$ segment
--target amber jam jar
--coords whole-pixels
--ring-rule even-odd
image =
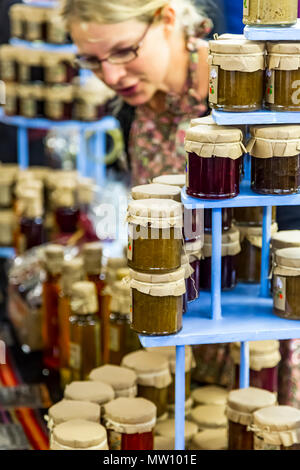
[[[262,227],[246,226],[237,226],[240,232],[241,250],[237,259],[237,277],[239,282],[254,283],[259,283],[261,278],[261,254],[263,233]],[[272,224],[271,231],[272,235],[276,233],[278,229],[277,223]]]
[[[297,0],[283,0],[280,4],[280,9],[277,0],[245,0],[244,2],[243,23],[247,25],[292,25],[297,22],[298,12],[298,4]]]
[[[46,41],[46,9],[44,8],[31,7],[28,5],[26,5],[26,9],[24,9],[25,29],[24,39],[28,41]]]
[[[30,118],[40,117],[44,117],[45,90],[43,85],[36,84],[32,85],[18,85],[18,95],[20,102],[20,115]]]
[[[265,54],[265,43],[250,41],[238,37],[233,39],[218,39],[209,41],[210,54],[209,57],[210,70],[209,87],[209,102],[211,107],[220,110],[232,112],[243,112],[256,111],[262,108],[263,104],[264,86]]]
[[[254,450],[300,450],[300,440],[299,436],[300,424],[300,411],[296,408],[288,406],[280,405],[278,406],[273,406],[256,411],[253,416],[253,426],[251,427],[254,433]]]
[[[181,330],[182,326],[183,296],[186,292],[185,279],[185,271],[182,267],[170,274],[147,274],[131,271],[131,278],[130,285],[132,292],[132,319],[131,326],[134,331],[140,334],[147,335],[167,335],[174,334]]]
[[[279,350],[279,341],[273,340],[268,341],[257,341],[249,343],[250,351],[250,386],[267,390],[276,394],[278,389],[278,365],[281,359],[281,356]],[[231,356],[235,365],[235,388],[239,389],[240,363],[240,343],[233,343],[229,346],[231,347]]]
[[[275,314],[283,318],[295,320],[300,320],[300,314],[299,290],[300,282],[300,248],[286,248],[275,251],[275,262],[273,272],[273,310]]]
[[[148,400],[143,398],[117,398],[104,407],[104,420],[108,435],[109,448],[111,451],[122,450],[153,450],[153,430],[156,423],[156,406]]]
[[[10,7],[9,12],[10,21],[11,37],[13,38],[24,39],[25,35],[25,17],[24,13],[25,9],[29,6],[21,4],[15,4]]]
[[[99,382],[89,381],[74,381],[67,385],[64,390],[64,398],[68,400],[85,401],[95,403],[101,407],[115,399],[115,394],[113,388],[108,384],[103,383]]]
[[[253,424],[253,413],[258,410],[267,407],[271,407],[276,405],[276,395],[268,391],[252,387],[242,389],[234,390],[229,393],[226,413],[228,420],[228,450],[254,450],[254,433],[247,428]]]
[[[222,127],[208,126],[201,125],[196,127],[189,128],[186,133],[185,144],[185,149],[187,153],[187,172],[186,191],[188,195],[198,198],[211,199],[222,199],[236,197],[239,193],[240,167],[245,147],[242,142],[243,138],[243,134],[239,129]]]
[[[32,82],[44,82],[44,77],[43,52],[38,50],[34,50],[24,49],[21,54],[20,52],[17,57],[18,65],[18,78],[19,82],[24,83],[32,84]]]
[[[239,230],[233,226],[230,230],[222,234],[222,261],[221,265],[222,289],[232,289],[236,284],[237,256],[241,251]],[[203,257],[200,263],[200,288],[208,290],[211,288],[211,267],[212,245],[212,234],[205,234],[204,241],[204,246],[202,251]]]
[[[18,93],[18,85],[14,83],[7,83],[6,86],[6,101],[4,106],[5,114],[9,116],[13,116],[21,114],[20,113],[20,105]]]
[[[175,446],[175,419],[168,419],[157,423],[154,430],[154,434],[157,436],[161,436],[165,438],[173,439],[174,444],[173,449]],[[198,426],[194,423],[190,421],[186,420],[184,424],[185,446],[186,449],[188,449],[192,439],[196,435],[198,430]]]
[[[227,402],[228,396],[228,391],[224,388],[219,386],[211,385],[202,386],[193,390],[192,393],[192,397],[194,402],[194,406],[201,405],[221,405],[225,406]]]
[[[262,226],[263,218],[263,207],[244,207],[242,208],[234,208],[233,218],[235,223],[239,226]],[[276,223],[276,207],[272,206],[272,223]]]
[[[290,194],[298,192],[300,187],[300,157],[299,153],[300,129],[300,125],[279,125],[277,126],[259,126],[250,128],[251,138],[247,146],[247,149],[251,156],[251,187],[253,191],[263,194]]]
[[[164,347],[145,348],[149,353],[153,353],[162,355],[168,360],[172,379],[172,382],[169,386],[168,395],[168,405],[175,405],[175,385],[176,363],[176,346],[166,346]],[[185,346],[185,400],[189,399],[191,395],[191,371],[194,366],[195,368],[195,362],[194,360],[191,346]]]
[[[46,27],[46,42],[54,44],[64,44],[70,42],[68,34],[64,25],[64,23],[57,9],[51,9],[46,9],[45,13]]]
[[[107,364],[106,365],[93,369],[90,374],[89,379],[93,381],[106,383],[112,386],[114,390],[116,398],[120,397],[124,397],[131,398],[137,396],[137,376],[135,372],[125,367],[115,365]]]
[[[300,79],[300,44],[297,42],[282,42],[280,43],[267,43],[267,51],[268,49],[265,91],[265,105],[267,109],[278,111],[300,111],[299,95],[298,90],[299,88],[298,84]]]
[[[172,381],[168,360],[162,355],[158,353],[152,353],[143,350],[135,352],[129,354],[123,358],[121,365],[134,371],[137,376],[138,392],[138,396],[143,397],[153,402],[157,408],[157,417],[161,418],[167,413],[168,393],[168,388]]]
[[[137,350],[141,348],[138,336],[130,327],[131,319],[131,291],[130,286],[127,282],[117,281],[111,286],[112,298],[110,308],[109,333],[109,363],[119,365],[126,354]]]
[[[192,440],[189,446],[189,450],[209,450],[213,451],[220,450],[228,450],[228,441],[227,430],[222,428],[223,429],[209,429],[200,432],[195,435]]]
[[[121,269],[128,269],[127,266],[127,259],[122,257],[117,257],[115,258],[109,258],[107,259],[107,263],[105,269],[105,273],[106,279],[109,285],[111,285],[118,280],[117,276],[117,272]],[[126,250],[126,256],[127,254],[127,247],[125,247],[124,251],[124,255]]]
[[[128,247],[128,266],[133,270],[151,274],[162,274],[169,273],[181,267],[182,221],[182,207],[180,203],[172,200],[152,199],[146,200],[136,200],[131,202],[128,207],[129,236]]]
[[[204,431],[210,429],[226,429],[227,423],[225,412],[225,405],[199,405],[192,409],[190,416],[190,420],[194,422],[198,425],[199,431]]]
[[[71,83],[73,79],[78,75],[77,70],[73,66],[74,58],[74,54],[70,53],[58,53],[53,52],[46,55],[43,59],[45,82],[49,84],[67,84]]]
[[[50,450],[58,450],[69,451],[80,450],[95,451],[108,450],[107,437],[107,433],[105,427],[100,424],[81,419],[74,419],[58,425],[53,431],[50,446]]]
[[[0,48],[0,74],[1,80],[7,84],[9,82],[15,82],[17,79],[17,58],[19,55],[19,51],[15,47],[8,45],[2,45]]]
[[[177,186],[165,185],[167,184],[150,183],[152,184],[147,184],[134,187],[131,190],[132,200],[150,199],[171,199],[181,203],[181,188]]]
[[[13,238],[16,221],[15,215],[13,211],[11,210],[0,210],[0,246],[12,246],[13,244]]]
[[[45,116],[50,119],[59,121],[68,120],[72,120],[73,96],[73,85],[54,85],[56,86],[46,88],[45,93]]]

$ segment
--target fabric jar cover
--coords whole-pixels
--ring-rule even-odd
[[[234,390],[229,393],[227,406],[226,409],[226,415],[230,421],[244,425],[251,425],[253,422],[253,413],[259,409],[276,405],[276,395],[268,391],[252,387],[249,388]]]
[[[137,376],[135,372],[125,367],[114,365],[107,364],[103,366],[93,369],[89,375],[89,379],[93,381],[98,381],[106,383],[112,386],[115,392],[115,397],[135,397],[137,394]]]

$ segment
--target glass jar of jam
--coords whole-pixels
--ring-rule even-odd
[[[24,10],[25,26],[25,30],[24,39],[28,41],[46,41],[46,9],[42,8],[32,7],[26,4],[26,9]]]
[[[223,208],[222,211],[222,230],[225,231],[229,230],[232,226],[233,214],[233,209],[231,208]],[[205,232],[211,232],[212,230],[212,209],[204,209],[204,228]]]
[[[128,207],[129,238],[128,243],[128,266],[133,270],[151,274],[162,274],[169,273],[179,268],[181,264],[182,214],[182,208],[181,204],[172,200],[156,199],[149,199],[145,200],[136,200],[131,202]]]
[[[212,385],[208,385],[206,386],[202,386],[193,390],[192,392],[192,396],[195,406],[200,405],[226,405],[228,397],[228,391],[223,387]]]
[[[43,82],[44,80],[43,52],[38,50],[24,49],[18,56],[18,78],[19,82],[24,83],[32,84],[32,82]]]
[[[184,174],[177,174],[171,175],[173,174],[169,174],[167,175],[161,175],[157,177],[153,178],[152,183],[159,184],[164,184],[168,185],[175,186],[182,188],[185,186],[186,182],[186,175]]]
[[[36,191],[29,189],[23,192],[21,203],[21,214],[17,239],[16,250],[18,254],[22,254],[27,250],[42,245],[45,241],[43,213],[43,206],[41,198],[39,198]]]
[[[70,84],[77,75],[77,71],[73,66],[74,58],[74,54],[70,53],[52,52],[46,55],[43,59],[44,70],[45,78],[45,82],[50,85],[57,84]]]
[[[171,199],[181,203],[181,188],[179,187],[164,184],[152,183],[151,184],[147,184],[134,187],[131,189],[131,193],[133,200],[150,199]]]
[[[76,419],[80,419],[96,423],[100,423],[101,409],[98,404],[86,401],[78,400],[71,400],[63,399],[50,407],[48,410],[48,414],[46,418],[47,422],[47,427],[51,432],[57,426],[68,421]]]
[[[196,127],[189,128],[186,133],[185,144],[185,149],[187,153],[187,174],[186,191],[188,195],[198,198],[211,199],[222,199],[236,197],[239,193],[240,167],[245,147],[242,142],[243,138],[242,132],[236,128],[219,127],[201,125]]]
[[[172,383],[169,385],[168,396],[168,405],[175,405],[175,385],[176,363],[176,346],[165,346],[163,347],[150,347],[145,349],[150,353],[157,353],[164,356],[168,360],[172,379]],[[191,394],[191,371],[195,364],[194,360],[191,346],[186,345],[185,348],[185,397],[186,399],[190,398]]]
[[[153,402],[157,408],[157,417],[162,418],[167,413],[168,393],[168,388],[172,381],[168,360],[162,355],[158,353],[152,353],[142,350],[126,355],[123,359],[121,365],[134,371],[137,376],[138,392],[138,396],[145,398]]]
[[[168,419],[157,423],[154,430],[155,435],[173,439],[175,445],[175,419]],[[185,448],[188,448],[192,439],[196,435],[198,430],[198,426],[194,423],[186,420],[184,425],[185,443]]]
[[[64,390],[64,398],[69,400],[86,401],[96,403],[101,406],[103,406],[111,401],[115,398],[115,394],[113,388],[108,384],[103,383],[99,382],[89,381],[74,381],[67,385]]]
[[[209,103],[212,108],[232,112],[244,112],[261,110],[263,105],[264,87],[265,53],[265,43],[250,41],[238,38],[224,40],[220,39],[209,41],[210,54],[209,57],[210,70],[209,83]]]
[[[131,271],[131,277],[130,286],[132,290],[132,319],[131,326],[133,330],[140,334],[147,335],[167,335],[174,334],[181,330],[182,326],[183,296],[186,292],[185,281],[185,270],[180,268],[174,272],[167,274],[148,274]]]
[[[109,345],[109,363],[119,365],[121,362],[123,357],[129,353],[140,349],[140,342],[137,334],[130,328],[131,318],[131,292],[129,284],[121,281],[116,281],[112,287],[112,299],[110,307],[110,311],[109,338],[110,338]]]
[[[191,442],[189,446],[189,450],[209,450],[213,451],[220,450],[228,450],[228,438],[226,429],[220,428],[222,429],[209,429],[202,431],[198,433],[193,437]]]
[[[11,210],[0,210],[0,246],[8,247],[13,245],[13,236],[15,228],[16,220],[14,212]]]
[[[105,427],[97,423],[94,423],[86,420],[78,419],[74,419],[60,424],[54,428],[50,445],[50,450],[61,450],[65,451],[70,450],[72,451],[77,450],[86,450],[90,451],[93,450],[97,451],[102,450],[108,450],[107,437],[107,433]]]
[[[88,80],[84,86],[80,86],[76,87],[74,95],[75,95],[75,119],[85,121],[92,121],[100,119],[106,114],[107,108],[107,102],[113,98],[114,98],[115,94],[112,90],[107,87],[103,82]]]
[[[279,9],[277,0],[265,0],[262,2],[259,0],[247,0],[244,2],[243,23],[247,25],[292,25],[297,22],[298,12],[298,4],[297,0],[283,0]]]
[[[131,450],[153,450],[153,430],[156,423],[156,406],[148,400],[143,398],[130,398],[120,397],[105,405],[104,420],[108,435],[109,450],[113,451],[120,450],[124,451]]]
[[[17,79],[17,58],[21,55],[18,50],[14,47],[9,45],[2,45],[0,48],[0,74],[1,80],[7,84],[9,82],[15,82]]]
[[[18,85],[18,94],[20,102],[20,115],[29,118],[44,117],[45,90],[43,85],[33,84],[35,85]]]
[[[254,450],[300,450],[300,439],[299,435],[300,425],[300,412],[298,409],[288,406],[279,405],[258,410],[254,413],[253,418],[254,442]]]
[[[24,39],[25,37],[25,10],[27,7],[27,5],[19,4],[14,4],[10,7],[9,12],[10,23],[11,37],[13,38]]]
[[[46,88],[45,93],[45,116],[50,119],[60,121],[67,120],[71,120],[73,112],[72,110],[73,106],[73,85],[56,85],[51,87]]]
[[[298,85],[300,78],[300,46],[298,42],[290,42],[273,43],[267,43],[268,56],[267,54],[267,64],[265,90],[265,108],[276,111],[300,111],[300,106],[298,95]]]
[[[237,259],[237,277],[239,282],[252,283],[259,283],[261,278],[261,256],[263,232],[262,227],[246,226],[240,226],[238,228],[240,232],[241,250]],[[272,235],[276,233],[278,229],[277,223],[272,224],[271,231]]]
[[[262,226],[263,220],[263,207],[244,207],[242,208],[234,208],[234,222],[239,226]],[[272,223],[274,224],[276,221],[276,208],[274,205],[272,208]]]
[[[228,450],[254,450],[254,433],[247,428],[253,424],[253,414],[258,410],[276,405],[276,395],[268,391],[252,387],[242,389],[234,390],[229,393],[226,413],[228,420]]]
[[[19,115],[20,109],[18,93],[18,85],[13,83],[7,83],[5,87],[6,89],[6,98],[4,108],[5,114],[8,116],[14,116]]]
[[[221,281],[222,289],[231,289],[235,287],[236,283],[237,256],[241,250],[239,230],[233,226],[230,230],[222,234],[222,249],[221,256],[222,254],[221,273]],[[204,246],[202,251],[203,255],[203,259],[201,260],[200,271],[200,287],[206,290],[210,290],[211,286],[211,267],[212,245],[212,234],[205,234],[204,241]]]
[[[63,21],[61,17],[58,13],[57,9],[51,9],[46,9],[45,13],[46,29],[46,42],[53,44],[65,44],[69,42],[69,37]]]
[[[278,125],[276,126],[259,126],[250,128],[251,138],[247,146],[247,149],[251,156],[251,187],[253,191],[262,194],[290,194],[298,192],[300,185],[300,157],[299,153],[300,129],[300,125]]]
[[[75,200],[75,187],[74,180],[67,181],[60,181],[56,188],[53,192],[51,197],[53,206],[55,211],[55,218],[58,229],[60,233],[72,233],[76,232],[78,226],[79,216],[79,208]]]
[[[135,372],[125,367],[110,364],[106,364],[106,365],[93,369],[89,376],[89,380],[103,382],[111,385],[114,390],[116,398],[121,397],[131,398],[137,396],[137,376]]]
[[[283,318],[295,320],[300,320],[300,303],[298,298],[299,294],[300,278],[300,248],[286,248],[275,251],[275,266],[273,270],[273,310],[275,314]]]
[[[223,428],[225,429],[227,425],[227,421],[225,413],[225,405],[199,405],[192,409],[190,416],[191,421],[195,422],[198,426],[199,431],[204,431],[208,429],[219,429]]]
[[[281,356],[279,350],[279,341],[273,340],[267,341],[259,341],[249,342],[250,354],[250,386],[267,390],[276,394],[277,394],[278,384],[278,365],[281,359]],[[239,389],[240,367],[240,343],[231,343],[231,356],[235,365],[235,388]]]

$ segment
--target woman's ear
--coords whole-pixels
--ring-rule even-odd
[[[162,21],[164,25],[164,29],[167,36],[168,36],[174,31],[176,20],[176,13],[173,7],[169,5],[168,5],[161,9],[160,16]]]

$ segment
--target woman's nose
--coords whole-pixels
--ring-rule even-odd
[[[124,66],[125,65],[117,64],[110,64],[110,63],[106,61],[102,63],[101,72],[101,78],[109,87],[114,88],[120,81],[120,80],[126,76],[126,70]]]

